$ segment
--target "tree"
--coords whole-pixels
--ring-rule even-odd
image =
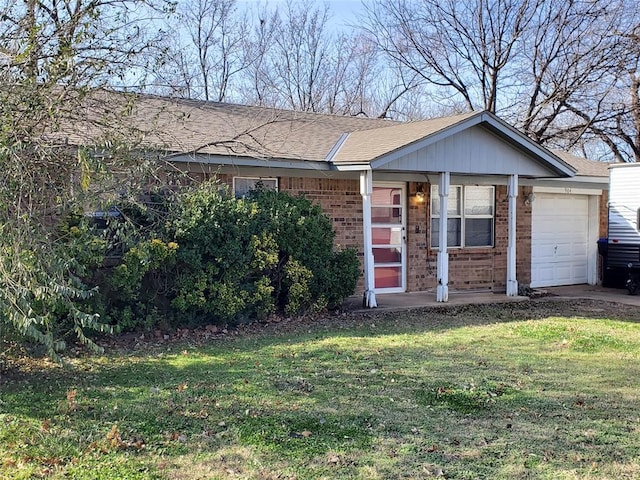
[[[628,19],[637,19],[637,8],[627,9],[624,1],[614,2],[567,2],[556,0],[544,3],[537,9],[530,33],[524,38],[523,49],[525,53],[522,74],[526,86],[515,109],[520,118],[518,126],[531,137],[541,143],[570,148],[592,133],[592,128],[610,114],[601,108],[605,99],[616,82],[627,54],[622,38],[629,29]],[[589,112],[586,118],[578,112]]]
[[[628,55],[623,39],[629,36],[639,19],[637,5],[626,0],[592,0],[588,2],[557,0],[423,0],[416,2],[401,0],[387,2],[379,0],[367,7],[365,29],[377,39],[378,47],[390,58],[418,76],[433,99],[455,111],[462,105],[468,110],[485,109],[498,113],[540,143],[567,148],[578,148],[590,139],[598,137],[606,141],[599,125],[610,117],[605,100],[620,80],[621,66]]]
[[[224,101],[233,91],[233,82],[237,76],[247,69],[251,61],[248,56],[248,35],[249,25],[247,16],[238,14],[235,0],[198,0],[178,5],[177,19],[172,19],[173,27],[179,26],[175,36],[167,40],[173,44],[163,66],[157,71],[156,82],[161,84],[162,89],[182,97],[218,101]]]
[[[423,0],[419,2],[397,0],[392,2],[377,1],[366,7],[367,15],[364,28],[377,40],[379,48],[388,56],[421,77],[424,82],[439,89],[439,97],[444,100],[456,95],[462,99],[469,110],[484,108],[495,112],[499,106],[499,91],[511,87],[514,82],[513,63],[520,53],[515,47],[528,27],[541,0]]]
[[[329,103],[326,90],[331,72],[331,40],[327,33],[327,23],[329,16],[328,5],[323,8],[313,8],[310,2],[295,4],[289,0],[283,15],[278,12],[273,18],[274,24],[273,45],[266,51],[267,59],[261,72],[267,80],[267,84],[281,107],[304,111],[320,111]]]
[[[253,28],[250,33],[251,39],[247,44],[248,51],[246,56],[252,60],[248,66],[245,77],[239,88],[240,98],[246,103],[261,106],[272,106],[276,104],[277,100],[270,85],[270,80],[267,75],[269,67],[269,61],[267,53],[273,44],[278,22],[278,13],[269,11],[266,6],[256,11],[253,20]]]
[[[179,3],[177,15],[171,19],[171,27],[177,32],[165,42],[160,59],[154,70],[154,82],[139,88],[144,91],[180,97],[216,101],[234,101],[261,106],[349,115],[388,116],[401,98],[416,88],[415,75],[388,75],[396,67],[384,65],[380,60],[374,41],[366,34],[331,31],[329,22],[331,13],[328,5],[319,7],[309,0],[299,3],[290,1],[275,9],[266,4],[242,11],[235,0],[199,0],[195,3]]]
[[[104,244],[88,232],[83,210],[101,191],[114,191],[111,181],[116,173],[126,172],[125,178],[135,182],[134,168],[140,169],[144,163],[134,157],[135,132],[125,127],[122,120],[130,108],[129,97],[109,95],[100,87],[124,83],[144,72],[145,51],[154,43],[140,17],[141,2],[104,0],[30,0],[24,5],[7,0],[0,4],[0,43],[3,47],[0,70],[0,167],[2,174],[0,181],[0,329],[42,343],[53,357],[65,345],[59,334],[72,332],[84,343],[95,346],[85,335],[86,329],[108,330],[97,315],[82,307],[92,294],[91,286],[82,281],[98,260]],[[170,4],[143,4],[155,13],[162,13]],[[135,10],[137,20],[130,18]]]
[[[331,32],[329,25],[331,13],[328,5],[316,8],[312,2],[295,3],[288,1],[283,10],[277,10],[269,15],[266,9],[259,16],[260,22],[255,28],[253,49],[257,54],[250,68],[251,78],[246,84],[244,99],[249,103],[297,110],[349,115],[378,116],[380,111],[389,111],[380,104],[393,104],[406,90],[394,91],[392,97],[397,96],[391,103],[384,93],[378,98],[379,84],[389,78],[384,74],[386,67],[379,62],[375,44],[368,35],[361,33]]]
[[[578,143],[587,156],[622,162],[640,162],[640,38],[635,32],[619,36],[622,46],[615,60],[616,67],[609,76],[602,79],[600,83],[606,87],[604,94],[595,105],[589,102],[569,104],[572,113],[584,122],[586,132]]]

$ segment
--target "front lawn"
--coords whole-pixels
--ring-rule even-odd
[[[640,478],[640,313],[631,307],[585,301],[563,302],[553,300],[501,305],[441,308],[389,314],[378,312],[272,324],[204,339],[206,332],[138,339],[103,356],[77,356],[64,368],[44,362],[21,361],[0,375],[0,478],[150,479],[400,479],[437,477],[455,479],[503,479],[526,478],[571,479]]]

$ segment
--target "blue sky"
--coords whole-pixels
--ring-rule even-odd
[[[328,3],[333,14],[332,21],[336,23],[336,26],[342,26],[352,24],[356,21],[356,16],[358,13],[362,13],[363,9],[361,0],[330,0],[325,3]]]
[[[337,28],[345,27],[356,22],[356,15],[363,12],[363,0],[315,0],[311,3],[320,7],[325,4],[329,5],[332,14],[331,23]],[[264,4],[265,0],[239,0],[238,3],[241,9],[243,4],[250,6],[260,4]],[[286,0],[267,0],[266,4],[273,6],[277,6],[286,2]]]

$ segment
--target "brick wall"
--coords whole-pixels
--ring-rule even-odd
[[[604,189],[599,201],[599,238],[608,238],[608,202],[609,192]],[[604,273],[604,267],[603,260],[602,256],[598,255],[597,268],[597,275],[598,283],[602,284]]]
[[[497,186],[495,192],[496,196],[495,229],[495,247],[485,248],[449,248],[449,285],[452,290],[477,289],[490,289],[503,292],[506,288],[506,276],[508,237],[508,199],[506,186]],[[428,223],[430,202],[429,197],[430,187],[426,187],[427,197],[423,204],[417,204],[415,198],[409,196],[407,247],[407,291],[418,291],[432,289],[437,286],[437,250],[429,247],[431,241]],[[532,191],[531,187],[520,187],[517,203],[516,223],[517,235],[517,257],[516,264],[517,278],[520,283],[530,283],[531,271],[531,206],[525,206],[523,199]],[[409,183],[409,192],[415,192],[416,184]]]
[[[428,246],[429,236],[429,222],[428,224],[430,202],[429,197],[429,186],[424,183],[423,188],[426,197],[421,203],[415,196],[418,183],[410,182],[408,188],[407,229],[407,255],[407,291],[421,291],[433,288],[437,285],[436,274],[436,252],[430,254]]]
[[[332,220],[336,233],[335,244],[347,248],[356,248],[362,261],[363,242],[362,229],[362,204],[358,180],[288,177],[279,177],[279,189],[295,195],[302,195],[319,205]],[[449,249],[449,285],[452,290],[477,289],[491,289],[504,292],[506,283],[506,265],[508,214],[507,186],[496,186],[495,246],[490,248]],[[429,212],[430,202],[430,186],[424,183],[425,200],[420,203],[414,195],[418,184],[409,181],[407,200],[407,292],[435,289],[437,283],[436,274],[437,250],[430,248]],[[520,187],[517,202],[517,277],[519,282],[528,284],[530,280],[531,240],[531,206],[524,206],[523,198],[531,191],[531,187]],[[233,175],[217,174],[218,180],[232,185]],[[364,283],[361,277],[357,292],[363,291]]]
[[[361,253],[363,249],[362,221],[362,198],[360,194],[358,180],[327,179],[307,178],[284,177],[279,179],[279,189],[295,195],[301,195],[321,206],[322,210],[332,219],[336,234],[335,241],[336,245],[347,248],[355,248]]]
[[[606,238],[608,235],[608,191],[604,189],[599,201],[600,202],[599,207],[600,210],[599,215],[599,238]]]
[[[519,284],[528,285],[531,281],[531,257],[532,245],[531,241],[532,229],[532,204],[525,205],[524,200],[529,194],[533,192],[533,187],[519,187],[519,195],[517,199],[517,214],[516,223],[517,235],[516,246],[517,256],[516,265],[517,279]]]

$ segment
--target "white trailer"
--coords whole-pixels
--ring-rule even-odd
[[[604,286],[623,286],[628,274],[630,263],[632,269],[637,272],[640,268],[640,164],[628,163],[630,164],[614,164],[609,167],[608,235],[606,245],[600,245],[603,256],[603,263],[604,269],[603,282]]]

